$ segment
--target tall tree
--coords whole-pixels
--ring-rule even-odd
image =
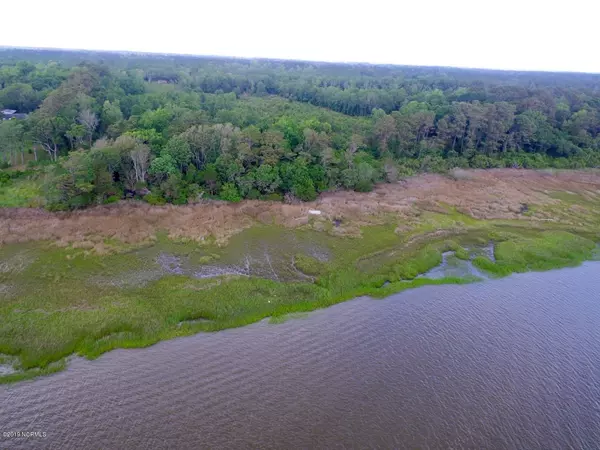
[[[48,155],[52,161],[56,161],[65,136],[68,129],[68,124],[66,120],[59,116],[49,116],[38,110],[31,118],[29,123],[30,127],[30,131],[33,141],[41,146]]]
[[[142,144],[137,144],[133,150],[131,150],[129,154],[131,159],[134,171],[135,177],[136,182],[145,182],[150,164],[150,149],[146,145]]]
[[[85,127],[86,133],[88,140],[89,148],[92,148],[93,135],[99,123],[98,117],[94,112],[87,108],[80,111],[78,115],[78,121],[81,125]]]
[[[25,135],[23,125],[17,121],[11,120],[0,122],[0,161],[9,162],[13,165],[19,164],[18,156],[20,153],[20,163],[24,164],[25,142]]]

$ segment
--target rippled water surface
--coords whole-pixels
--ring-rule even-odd
[[[169,341],[144,349],[113,351],[94,361],[74,360],[67,371],[45,378],[0,388],[0,448],[112,449],[261,448],[361,448],[588,449],[600,447],[600,263],[588,263],[576,269],[518,275],[509,278],[463,286],[438,286],[409,291],[383,300],[359,299],[274,326],[265,322],[248,327]],[[47,437],[3,438],[1,433],[13,431],[44,431]]]

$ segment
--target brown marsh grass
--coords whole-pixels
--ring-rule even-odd
[[[246,201],[237,204],[215,201],[183,206],[152,206],[140,201],[123,201],[117,204],[101,206],[73,212],[54,213],[32,208],[0,208],[0,244],[34,241],[52,241],[61,246],[72,246],[104,253],[111,251],[111,243],[137,245],[154,241],[158,232],[165,232],[171,239],[201,241],[210,240],[223,244],[231,236],[257,223],[297,227],[310,224],[308,209],[322,210],[321,220],[340,219],[344,226],[335,229],[335,233],[355,233],[359,226],[379,223],[382,217],[396,216],[400,220],[414,216],[416,211],[435,211],[450,207],[477,219],[537,219],[523,216],[523,204],[548,205],[559,201],[550,195],[557,191],[565,191],[588,198],[597,198],[600,194],[600,174],[596,171],[558,171],[550,172],[512,169],[470,170],[468,176],[452,177],[435,174],[423,174],[392,184],[379,184],[370,194],[344,191],[324,193],[314,202],[290,205],[276,202]]]

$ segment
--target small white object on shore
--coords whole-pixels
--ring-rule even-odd
[[[308,213],[312,215],[321,215],[321,211],[319,210],[309,210]]]

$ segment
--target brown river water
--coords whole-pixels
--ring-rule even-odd
[[[541,273],[530,273],[463,286],[431,286],[401,293],[382,300],[361,298],[276,325],[263,322],[243,328],[170,340],[145,349],[115,350],[94,361],[74,359],[65,372],[27,382],[0,387],[0,448],[111,449],[182,449],[218,448],[304,449],[371,448],[418,449],[600,449],[600,263],[587,263],[578,268]],[[41,436],[3,437],[3,432],[38,432]]]

